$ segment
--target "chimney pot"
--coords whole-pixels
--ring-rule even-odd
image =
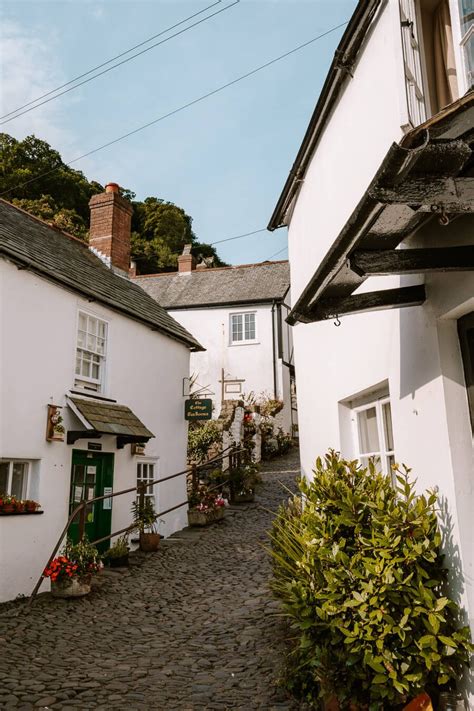
[[[108,193],[119,193],[119,185],[116,183],[108,183],[105,187],[105,192]]]

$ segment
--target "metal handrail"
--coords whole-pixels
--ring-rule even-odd
[[[200,465],[194,464],[181,471],[163,478],[157,479],[147,483],[143,482],[136,486],[132,487],[105,495],[98,496],[88,500],[82,500],[70,515],[65,526],[62,531],[46,564],[43,568],[40,576],[32,592],[24,609],[25,612],[29,611],[35,599],[44,578],[44,570],[48,568],[59,549],[63,540],[72,524],[78,515],[80,515],[79,528],[80,541],[84,538],[85,520],[85,507],[96,502],[133,492],[140,493],[143,502],[144,493],[147,488],[171,480],[180,476],[191,474],[193,477],[193,486],[195,486],[196,476],[198,470],[208,466],[210,464],[222,460],[232,455],[244,451],[244,448],[237,449],[234,445],[230,445],[217,456]],[[132,525],[91,542],[95,544],[103,542],[128,531],[133,531],[137,526]],[[185,501],[157,514],[157,518],[188,504],[188,500]]]

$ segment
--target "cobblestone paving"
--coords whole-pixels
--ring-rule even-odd
[[[276,685],[283,657],[283,634],[281,618],[275,615],[277,606],[268,594],[269,562],[262,545],[267,543],[266,532],[271,524],[271,512],[287,494],[278,481],[292,488],[299,467],[296,452],[264,466],[265,484],[257,504],[227,511],[224,521],[206,530],[188,529],[163,542],[159,553],[137,557],[138,564],[123,572],[109,571],[101,576],[89,597],[74,601],[53,600],[48,594],[40,596],[28,616],[18,615],[22,602],[15,602],[0,606],[0,708],[31,709],[151,709],[159,711],[232,710],[236,709],[273,711],[299,708]]]

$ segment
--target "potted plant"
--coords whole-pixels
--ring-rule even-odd
[[[24,500],[25,510],[30,513],[37,511],[40,507],[39,503],[33,500]]]
[[[51,592],[54,597],[67,598],[81,597],[89,593],[91,589],[91,580],[92,574],[100,570],[100,560],[97,548],[86,539],[74,545],[69,539],[61,555],[51,561],[42,574],[51,579]]]
[[[20,499],[16,499],[14,503],[14,508],[16,513],[21,513],[25,512],[26,508],[26,506],[25,501],[24,501]]]
[[[116,541],[105,554],[105,557],[111,567],[124,567],[129,565],[129,557],[128,534],[124,535],[119,537]]]
[[[0,494],[0,512],[4,514],[10,514],[15,512],[16,508],[16,501],[17,501],[16,497],[11,495],[5,494]]]
[[[201,483],[191,493],[189,499],[188,522],[190,526],[206,526],[223,518],[226,504],[226,501],[221,494],[216,493]]]
[[[232,470],[229,476],[231,496],[232,503],[236,503],[253,502],[255,498],[255,492],[262,485],[262,480],[259,474],[259,468],[257,464],[251,463]]]
[[[145,497],[142,505],[139,500],[132,503],[132,512],[135,529],[139,532],[139,542],[140,550],[146,552],[156,552],[159,546],[160,536],[156,527],[156,523],[158,516],[155,512],[153,500],[149,497]]]

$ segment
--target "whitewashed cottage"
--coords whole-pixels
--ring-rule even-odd
[[[159,479],[186,468],[187,425],[184,418],[183,380],[188,376],[190,352],[202,349],[195,338],[129,278],[131,205],[119,195],[117,184],[110,184],[104,193],[91,198],[90,248],[83,242],[52,227],[4,201],[0,201],[0,340],[1,344],[0,431],[0,492],[41,503],[40,513],[0,514],[0,602],[30,592],[74,506],[81,500],[136,486],[138,481]],[[133,493],[89,505],[86,520],[86,532],[92,541],[130,524]],[[166,535],[186,525],[186,489],[184,476],[149,489],[157,511],[174,510],[162,517],[161,533]]]
[[[289,309],[287,301],[290,285],[288,261],[280,261],[215,268],[208,268],[203,264],[197,266],[188,244],[179,258],[178,272],[138,276],[134,280],[171,313],[176,320],[194,333],[206,350],[191,354],[190,371],[193,390],[201,396],[213,399],[214,416],[218,418],[223,400],[240,399],[251,394],[284,401],[284,407],[276,421],[287,432],[295,432],[297,424],[292,340],[291,331],[285,321]]]
[[[419,490],[437,486],[451,524],[445,539],[452,595],[462,604],[474,633],[474,480],[473,457],[474,399],[474,100],[473,96],[474,36],[472,5],[464,0],[360,0],[343,35],[300,148],[270,222],[269,229],[288,226],[293,308],[288,318],[293,327],[298,395],[301,456],[304,473],[311,476],[315,458],[331,447],[363,462],[373,455],[387,474],[394,460],[412,467]]]

